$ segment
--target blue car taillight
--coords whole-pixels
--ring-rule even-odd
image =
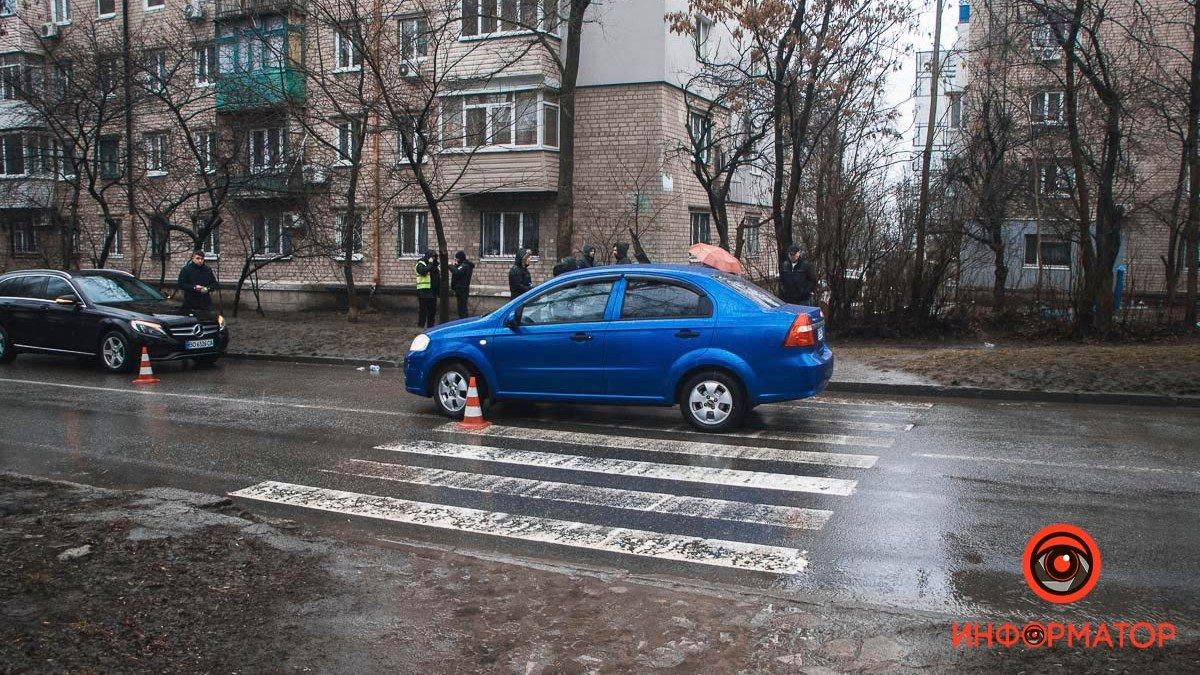
[[[787,335],[783,344],[786,347],[811,347],[815,346],[817,341],[815,328],[810,317],[807,313],[800,313],[796,317],[788,331]]]

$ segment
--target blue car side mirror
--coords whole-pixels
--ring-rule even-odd
[[[516,309],[508,313],[503,321],[503,325],[509,329],[516,330],[519,325],[519,313]]]

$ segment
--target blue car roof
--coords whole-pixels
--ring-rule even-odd
[[[653,263],[651,264],[634,264],[606,265],[570,271],[561,275],[555,279],[579,276],[590,276],[600,274],[623,273],[629,274],[636,273],[662,272],[685,276],[696,276],[713,277],[720,271],[703,265],[683,264],[667,264]]]

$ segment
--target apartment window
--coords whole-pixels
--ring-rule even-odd
[[[167,138],[165,134],[160,133],[144,134],[145,169],[151,175],[165,175],[167,171]]]
[[[690,243],[693,245],[697,243],[710,243],[710,214],[706,212],[692,212],[690,215],[691,222],[690,233]]]
[[[161,93],[165,91],[168,76],[167,67],[167,56],[165,50],[153,50],[147,52],[145,58],[145,77],[144,86],[149,93]]]
[[[51,0],[51,11],[52,19],[55,23],[64,24],[69,23],[71,19],[71,11],[70,0]]]
[[[97,0],[97,12],[100,17],[109,17],[115,15],[116,5],[116,0]]]
[[[400,18],[401,48],[401,57],[407,61],[414,62],[427,57],[428,49],[428,27],[427,22],[423,17]]]
[[[166,222],[159,218],[152,218],[149,229],[149,239],[151,256],[156,259],[163,260],[170,257],[170,248],[171,232]]]
[[[694,110],[689,110],[688,125],[689,136],[693,151],[693,157],[706,165],[711,161],[712,152],[712,120],[707,114]]]
[[[121,72],[119,60],[115,57],[102,57],[97,64],[97,82],[99,89],[99,94],[103,97],[112,96],[116,91],[119,80],[119,73]]]
[[[153,10],[160,9],[165,6],[165,0],[145,0],[145,8],[148,10]]]
[[[425,156],[427,136],[419,127],[419,119],[409,118],[401,121],[401,128],[398,132],[396,149],[398,162],[404,163],[409,161],[409,151],[417,161],[423,161]]]
[[[540,0],[462,0],[462,35],[467,37],[494,33],[536,29],[551,32],[557,25],[556,3],[551,0],[546,2],[544,7]]]
[[[220,246],[219,231],[216,227],[209,231],[208,236],[203,239],[201,243],[201,249],[204,253],[207,259],[219,259],[220,253]]]
[[[352,260],[362,260],[363,242],[363,220],[361,214],[357,213],[350,214],[346,213],[338,213],[335,217],[335,229],[337,250],[334,257],[339,260],[343,260],[347,235],[352,238],[350,242],[352,256]]]
[[[38,233],[34,225],[33,218],[17,218],[11,225],[11,238],[13,254],[33,254],[38,252]]]
[[[199,171],[205,173],[212,173],[216,171],[217,151],[217,133],[210,131],[202,131],[196,133],[194,137],[194,141],[198,167]]]
[[[109,257],[123,257],[124,253],[124,234],[119,221],[113,225],[113,234],[110,246],[109,253]],[[104,232],[104,236],[107,236],[107,232]],[[104,243],[102,239],[101,245]]]
[[[1038,184],[1039,193],[1045,196],[1068,196],[1074,192],[1075,175],[1074,167],[1063,161],[1046,161],[1038,163]]]
[[[755,256],[759,255],[761,250],[760,235],[760,219],[756,216],[748,215],[743,218],[743,253],[748,256]]]
[[[1063,124],[1064,118],[1064,93],[1060,91],[1043,91],[1034,94],[1030,101],[1030,116],[1033,124],[1050,126]]]
[[[695,19],[696,31],[695,37],[696,45],[696,54],[698,59],[704,60],[712,55],[711,37],[713,25],[712,20],[702,16],[697,15]]]
[[[1025,234],[1025,244],[1024,267],[1045,267],[1069,269],[1071,265],[1071,247],[1069,242],[1034,234]]]
[[[481,217],[481,251],[484,256],[512,257],[520,249],[527,248],[536,252],[538,248],[539,231],[538,214],[533,212],[482,212]]]
[[[24,137],[20,134],[7,134],[0,137],[0,168],[5,176],[16,176],[25,174],[25,158]]]
[[[218,27],[218,66],[220,74],[252,73],[282,68],[287,54],[287,28],[284,18],[280,16],[266,16],[238,22],[221,22]]]
[[[948,111],[948,124],[950,129],[959,129],[963,127],[964,118],[963,117],[963,95],[960,93],[947,93]]]
[[[249,150],[250,168],[253,173],[269,171],[283,168],[285,164],[284,154],[285,150],[284,141],[285,136],[283,127],[273,127],[269,128],[252,130],[249,134]]]
[[[1065,21],[1060,20],[1048,22],[1043,21],[1034,26],[1031,32],[1031,45],[1036,57],[1042,60],[1050,61],[1058,59],[1061,53],[1061,47],[1060,38],[1065,39],[1069,31],[1069,24]]]
[[[29,136],[27,140],[27,152],[28,158],[27,167],[30,174],[54,176],[58,173],[56,144],[53,138],[47,135],[38,134]]]
[[[501,146],[539,146],[557,147],[559,140],[559,113],[557,96],[549,92],[525,91],[515,93],[465,96],[445,99],[442,105],[442,131],[443,147],[452,148],[469,147]]]
[[[337,142],[338,163],[344,165],[353,163],[358,154],[358,147],[361,141],[362,129],[360,120],[345,120],[337,124],[338,137]]]
[[[282,214],[264,215],[256,217],[252,244],[254,257],[270,257],[290,255],[293,250],[290,226],[293,220],[293,214],[284,213]]]
[[[218,73],[217,52],[216,45],[209,44],[193,48],[194,60],[194,73],[196,86],[209,86],[214,84]]]
[[[399,221],[398,256],[420,256],[429,248],[428,239],[428,213],[421,211],[400,212]]]
[[[361,66],[361,55],[354,42],[353,35],[348,31],[354,31],[352,26],[335,32],[335,69],[339,71],[352,70],[358,70]]]
[[[74,141],[68,138],[63,144],[56,144],[59,157],[59,165],[60,177],[64,179],[73,179],[77,174],[77,168]]]
[[[16,4],[16,0],[0,0],[0,16],[10,16],[15,14]]]
[[[0,56],[0,99],[7,100],[14,100],[34,94],[39,88],[41,72],[41,64],[23,54],[9,54]]]
[[[111,136],[100,138],[97,149],[97,155],[98,173],[102,179],[113,179],[121,177],[120,162],[120,137]]]
[[[54,67],[52,78],[54,93],[61,100],[66,100],[70,93],[73,80],[73,62],[68,59],[58,62]]]

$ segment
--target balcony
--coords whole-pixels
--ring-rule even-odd
[[[55,205],[55,190],[56,180],[49,177],[19,177],[0,179],[0,210],[12,210],[16,209],[29,210],[48,209]]]
[[[214,18],[218,20],[250,16],[270,14],[280,14],[285,15],[292,14],[303,15],[305,11],[305,3],[297,0],[216,0],[214,14]]]
[[[462,175],[456,187],[456,193],[466,195],[504,193],[525,193],[556,192],[558,177],[558,152],[553,150],[481,150],[472,155],[445,152],[439,161],[445,164],[451,175]]]
[[[216,111],[225,113],[261,110],[284,106],[303,105],[306,100],[306,85],[304,73],[294,66],[249,72],[223,73],[216,82]]]

